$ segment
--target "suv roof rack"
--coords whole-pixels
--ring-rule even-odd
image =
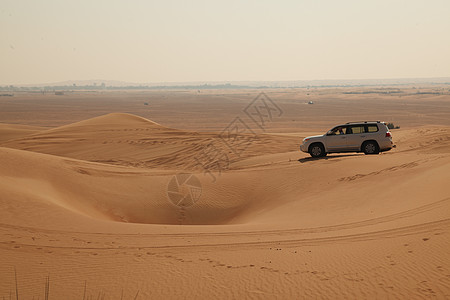
[[[376,121],[360,121],[352,122],[348,122],[345,124],[349,124],[362,123],[380,123],[380,121],[378,120]]]

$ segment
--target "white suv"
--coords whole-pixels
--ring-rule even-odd
[[[313,157],[320,157],[325,156],[329,153],[352,152],[363,152],[366,154],[378,154],[379,152],[388,151],[395,147],[392,140],[392,136],[388,128],[384,122],[376,121],[366,121],[364,122],[350,122],[343,125],[339,125],[328,131],[326,134],[322,135],[306,137],[300,147],[301,151],[309,153]]]

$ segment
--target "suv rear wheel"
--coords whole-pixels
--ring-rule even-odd
[[[320,157],[326,156],[326,153],[323,145],[319,143],[315,143],[310,146],[309,151],[310,155],[315,158]]]
[[[364,143],[363,143],[362,147],[362,151],[367,155],[374,154],[378,154],[379,152],[379,148],[378,144],[374,141],[369,141]]]

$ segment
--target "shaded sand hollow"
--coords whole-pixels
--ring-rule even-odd
[[[395,130],[393,134],[398,148],[374,157],[357,154],[332,155],[315,161],[297,150],[301,136],[269,134],[226,136],[219,132],[198,132],[173,129],[134,115],[114,113],[51,129],[4,124],[0,126],[0,277],[0,298],[15,294],[15,268],[21,299],[31,299],[43,295],[46,277],[49,276],[51,299],[83,299],[84,295],[93,298],[118,299],[181,298],[281,298],[450,298],[450,184],[450,126],[432,126]],[[229,146],[236,138],[244,142]]]

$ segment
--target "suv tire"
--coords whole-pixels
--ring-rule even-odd
[[[377,143],[378,142],[372,141],[366,141],[368,142],[364,142],[362,146],[362,151],[367,155],[375,154],[379,154],[379,147]]]
[[[309,154],[314,158],[322,157],[326,156],[326,153],[324,147],[321,143],[313,143],[309,148]]]

